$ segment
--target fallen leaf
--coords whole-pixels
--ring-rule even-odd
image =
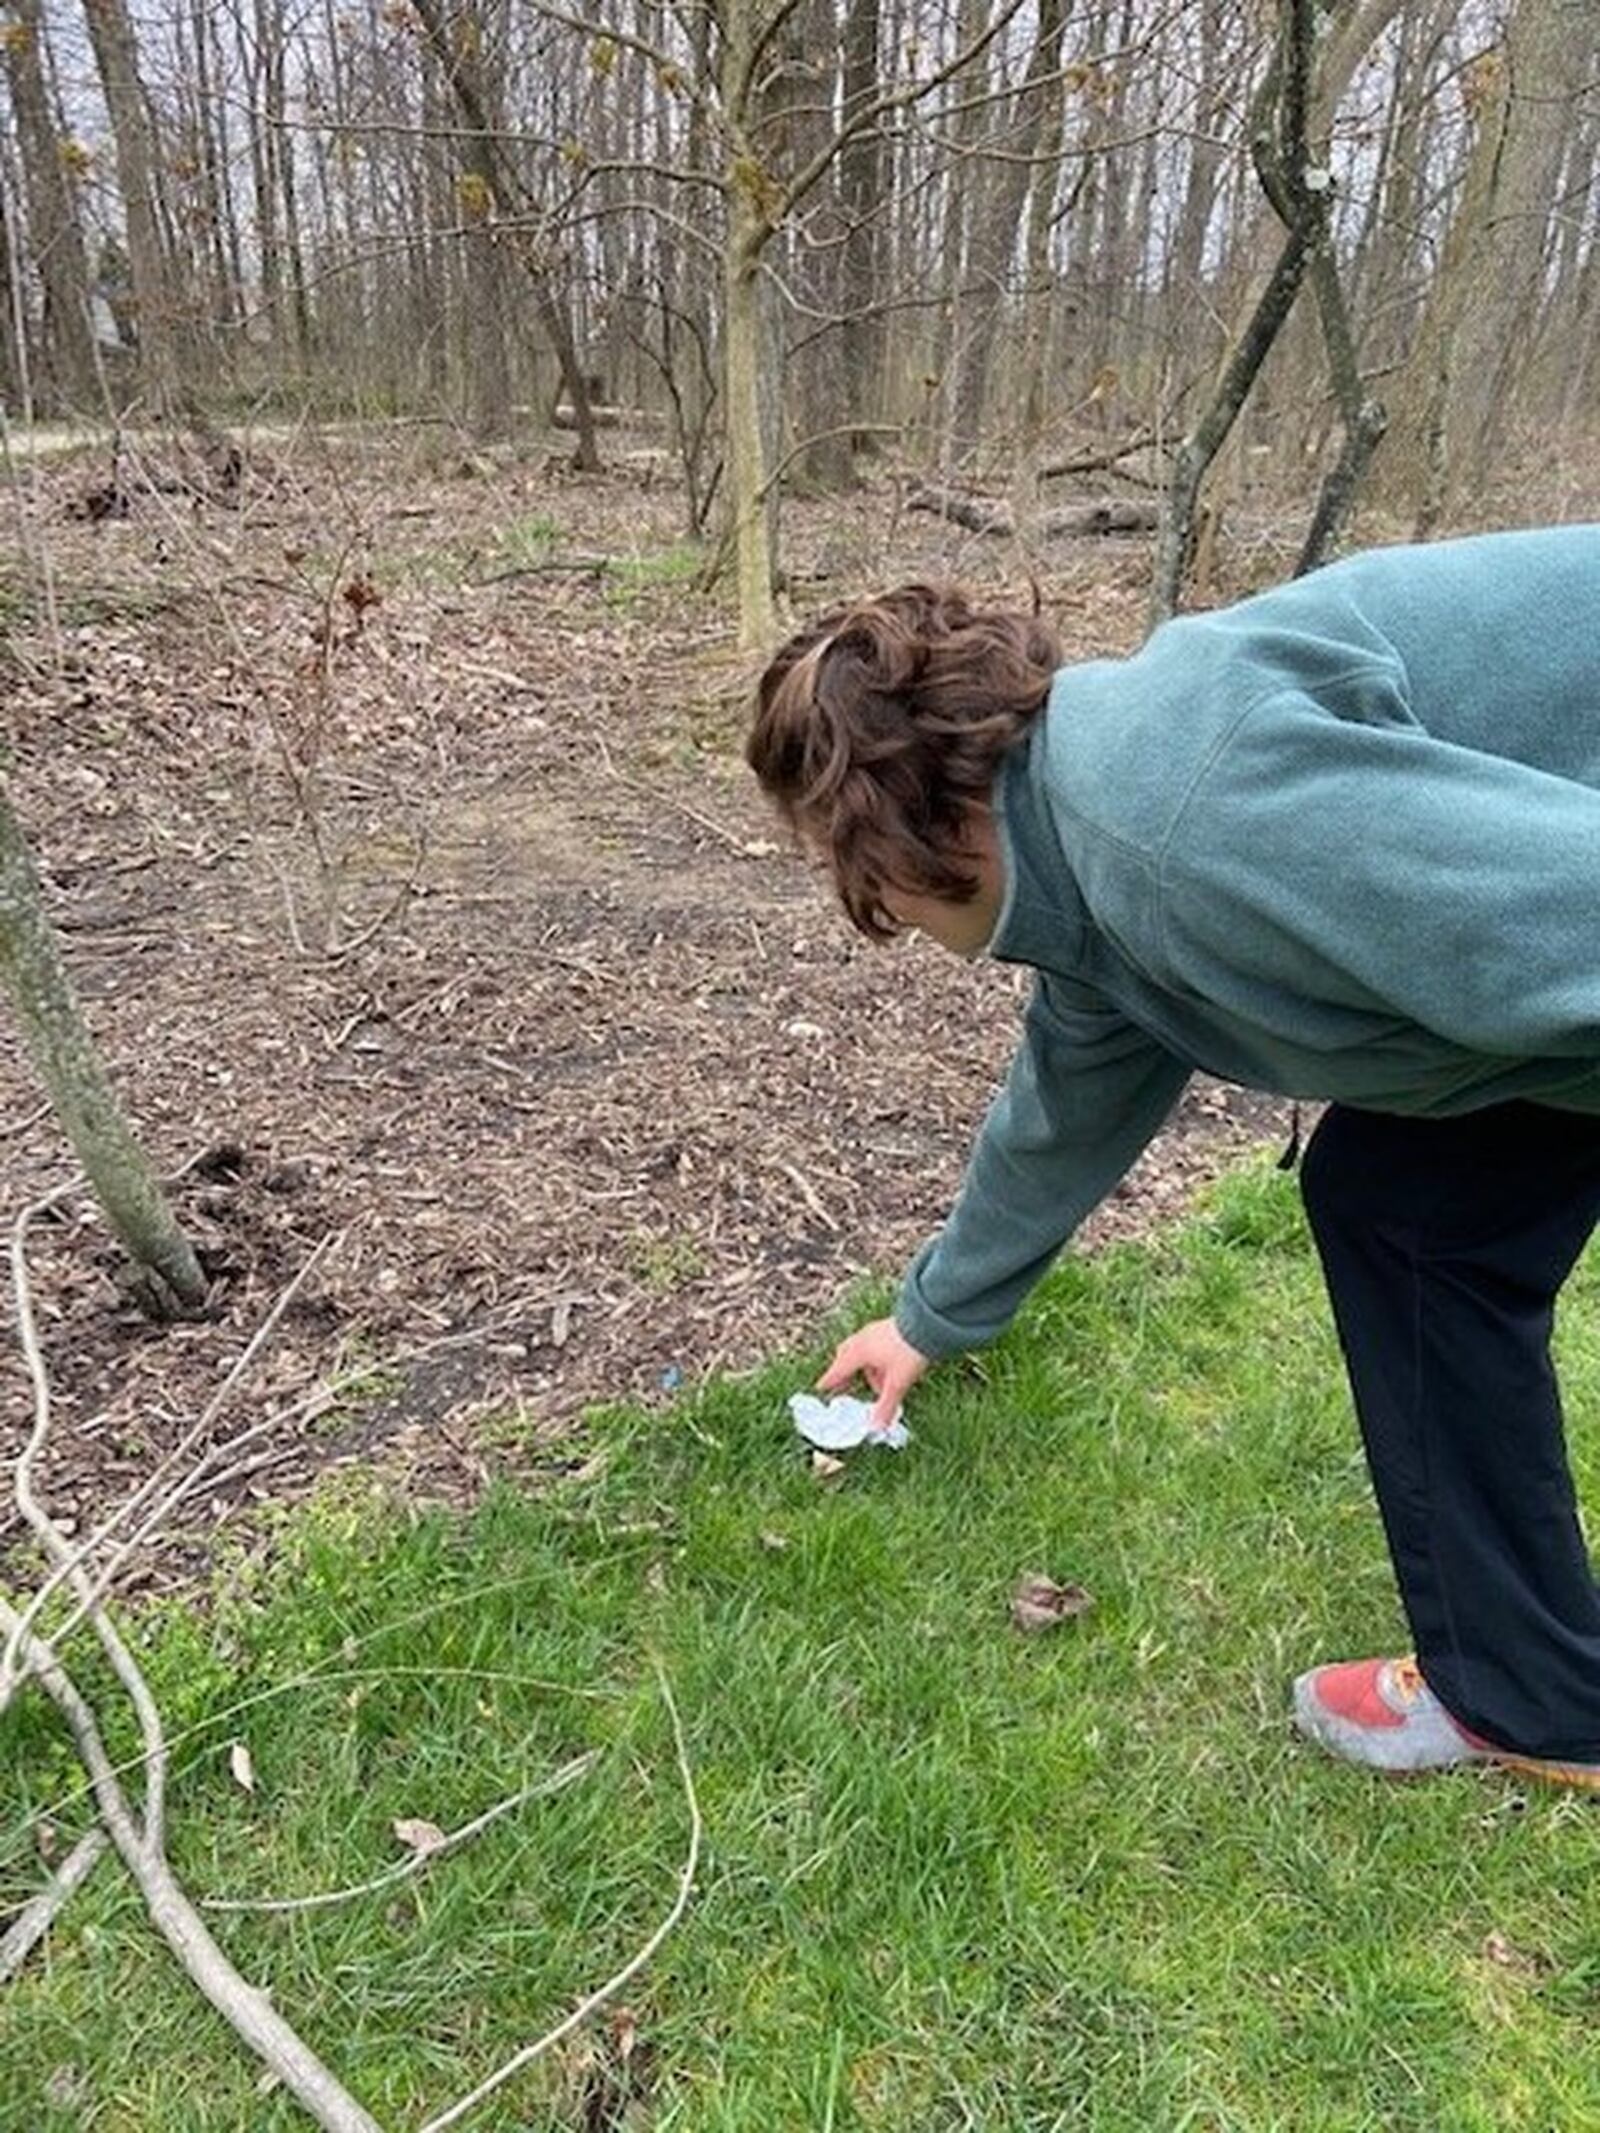
[[[1482,1953],[1487,1960],[1522,1977],[1529,1978],[1538,1976],[1545,1966],[1544,1958],[1535,1953],[1518,1948],[1497,1930],[1492,1930],[1486,1937],[1482,1945]]]
[[[229,1745],[229,1767],[234,1780],[247,1792],[253,1793],[255,1789],[255,1779],[252,1759],[247,1745],[242,1741],[235,1741]]]
[[[399,1842],[416,1852],[424,1855],[440,1848],[446,1841],[446,1834],[436,1823],[422,1818],[396,1818],[392,1824],[393,1833]]]
[[[89,2084],[84,2072],[73,2063],[63,2063],[56,2066],[46,2081],[44,2093],[48,2102],[58,2110],[67,2111],[87,2100]]]
[[[811,1469],[814,1479],[822,1486],[831,1487],[839,1485],[846,1471],[845,1462],[822,1450],[813,1450],[811,1457]]]
[[[786,1535],[771,1530],[763,1530],[760,1535],[760,1544],[766,1550],[773,1552],[781,1552],[790,1545]]]
[[[1052,1628],[1088,1610],[1092,1604],[1092,1597],[1082,1585],[1075,1583],[1059,1584],[1043,1574],[1034,1573],[1023,1577],[1014,1592],[1011,1604],[1011,1618],[1017,1628],[1027,1633],[1035,1633]]]

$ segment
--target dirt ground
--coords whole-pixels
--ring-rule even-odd
[[[323,1255],[217,1428],[214,1463],[173,1517],[165,1565],[189,1561],[333,1464],[376,1466],[414,1496],[468,1500],[497,1472],[528,1478],[583,1455],[581,1413],[590,1402],[666,1397],[703,1374],[818,1343],[859,1275],[893,1270],[938,1221],[1013,1038],[1023,989],[1017,973],[858,942],[775,832],[738,757],[750,673],[735,651],[726,603],[695,588],[675,489],[654,452],[619,447],[606,475],[578,479],[554,457],[492,460],[415,432],[257,449],[236,497],[196,501],[159,464],[130,470],[127,517],[77,518],[106,465],[94,454],[37,461],[21,475],[19,545],[1,569],[13,790],[104,1059],[215,1275],[211,1318],[157,1330],[138,1317],[87,1202],[33,1228],[30,1262],[57,1410],[44,1494],[80,1530],[126,1493],[195,1419],[281,1290],[323,1239]],[[1124,649],[1140,635],[1148,544],[1078,539],[1029,554],[903,511],[889,477],[844,502],[791,506],[785,527],[797,609],[936,570],[1023,595],[1031,571],[1073,654]],[[1087,1243],[1168,1217],[1226,1159],[1284,1129],[1282,1106],[1198,1083],[1152,1152],[1085,1233]],[[70,1156],[14,1043],[0,1052],[0,1176],[8,1218],[71,1174]],[[7,1353],[0,1444],[14,1451],[29,1417],[21,1365]],[[1239,582],[1287,570],[1293,529],[1234,557]]]

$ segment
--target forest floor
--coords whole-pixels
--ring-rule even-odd
[[[164,1579],[335,1464],[378,1468],[411,1498],[472,1500],[493,1473],[528,1477],[582,1460],[585,1406],[644,1397],[790,1349],[820,1355],[855,1282],[891,1272],[939,1219],[1017,1027],[1019,974],[857,941],[772,824],[739,756],[750,681],[724,598],[698,591],[678,490],[655,452],[615,447],[608,472],[580,479],[559,456],[486,457],[413,430],[255,447],[237,495],[211,503],[126,469],[127,516],[79,517],[107,469],[92,451],[36,457],[18,476],[19,544],[0,571],[12,793],[46,877],[48,901],[112,1077],[217,1278],[211,1319],[156,1330],[133,1310],[88,1202],[34,1228],[31,1262],[57,1412],[46,1499],[80,1527],[128,1492],[183,1430],[319,1240],[331,1240],[223,1426],[268,1425],[177,1513],[175,1542],[141,1574]],[[1142,632],[1148,543],[1073,539],[1031,554],[904,511],[888,478],[846,499],[787,507],[786,550],[800,611],[894,579],[947,571],[1024,598],[1031,574],[1074,656],[1128,649]],[[1198,1082],[1149,1156],[1089,1227],[1088,1242],[1165,1219],[1238,1151],[1284,1130],[1284,1106]],[[71,1175],[60,1132],[14,1046],[0,1053],[0,1186],[9,1216]],[[1293,528],[1233,554],[1229,592],[1290,568]],[[19,1362],[5,1358],[0,1449],[19,1444],[28,1406]]]

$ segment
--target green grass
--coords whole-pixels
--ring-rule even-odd
[[[451,1825],[584,1748],[600,1752],[586,1781],[517,1813],[406,1887],[310,1916],[222,1918],[221,1938],[389,2127],[417,2126],[626,1959],[668,1907],[685,1849],[688,1817],[650,1655],[659,1654],[682,1711],[708,1834],[692,1907],[627,1999],[639,2026],[631,2105],[603,2087],[607,2028],[525,2075],[469,2122],[482,2128],[1039,2133],[1357,2133],[1561,2133],[1600,2124],[1600,1808],[1475,1771],[1396,1788],[1320,1759],[1289,1736],[1286,1681],[1315,1658],[1397,1646],[1403,1634],[1292,1184],[1251,1171],[1178,1234],[1064,1266],[982,1371],[946,1370],[924,1388],[907,1454],[857,1453],[839,1490],[814,1483],[782,1408],[817,1356],[706,1389],[672,1413],[599,1416],[537,1495],[498,1494],[468,1523],[342,1498],[286,1523],[276,1571],[149,1625],[152,1665],[176,1735],[173,1858],[196,1891],[299,1893],[363,1879],[399,1856],[388,1825],[403,1814]],[[298,2125],[159,1950],[115,1866],[105,1865],[0,2009],[0,2126],[22,2133],[217,2133]],[[17,1838],[49,1804],[71,1837],[70,1765],[48,1710],[30,1697],[0,1735],[8,1892],[31,1884]],[[1600,1318],[1593,1265],[1575,1289],[1561,1329],[1576,1451],[1591,1501],[1599,1478]],[[1007,1622],[1009,1589],[1030,1568],[1086,1583],[1096,1606],[1057,1634],[1024,1639]],[[230,1740],[249,1741],[258,1783],[248,1796],[226,1774]]]
[[[616,611],[629,612],[652,594],[679,592],[696,581],[706,562],[702,545],[685,539],[664,548],[615,558],[607,571],[605,595],[607,605]]]

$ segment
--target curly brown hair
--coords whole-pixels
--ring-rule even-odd
[[[899,889],[964,903],[977,893],[978,877],[963,849],[972,804],[987,801],[1000,760],[1025,732],[1041,708],[1061,659],[1060,641],[1038,613],[978,606],[959,586],[916,583],[827,612],[794,635],[773,657],[760,679],[746,758],[791,831],[828,858],[843,905],[854,925],[872,940],[888,940],[902,929],[884,903],[885,892]]]

